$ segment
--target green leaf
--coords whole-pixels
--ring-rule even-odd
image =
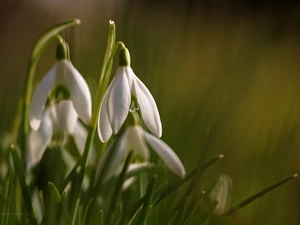
[[[165,183],[158,189],[154,195],[153,200],[153,207],[155,206],[165,198],[176,191],[179,187],[189,180],[195,176],[195,175],[200,174],[206,170],[209,167],[225,156],[221,155],[217,155],[209,161],[203,165],[201,165],[197,167],[188,173],[186,175],[184,179],[179,180],[175,183],[169,184]],[[131,219],[132,221],[132,217],[136,215],[136,214],[140,209],[143,203],[145,197],[142,198],[136,202],[131,213]]]
[[[51,195],[55,200],[57,204],[58,202],[58,204],[62,202],[61,196],[60,196],[59,192],[55,186],[52,182],[48,182],[48,185],[49,191]]]
[[[293,174],[278,182],[257,193],[251,196],[238,204],[230,209],[226,214],[228,215],[233,214],[234,214],[241,209],[254,201],[259,198],[271,191],[277,188],[287,182],[293,179],[298,177],[298,174]]]
[[[29,210],[30,220],[30,224],[34,225],[38,223],[37,222],[36,215],[34,210],[32,201],[29,189],[27,184],[26,183],[25,173],[23,169],[21,161],[18,153],[17,150],[14,145],[10,145],[10,151],[12,158],[15,170],[16,173],[19,181],[23,197],[24,203],[26,210]]]
[[[179,180],[174,184],[167,185],[158,190],[154,197],[154,205],[156,205],[165,198],[171,194],[175,191],[181,186],[196,175],[202,173],[208,168],[219,160],[223,158],[225,156],[221,155],[217,155],[208,162],[203,165],[201,165],[197,167],[188,173],[186,175],[182,180]]]
[[[137,224],[145,225],[146,223],[147,217],[151,208],[152,208],[152,201],[154,193],[156,187],[157,179],[157,175],[154,175],[151,181],[147,187],[146,194],[144,200],[143,207],[142,207],[140,216],[139,220]]]
[[[113,61],[113,57],[115,53],[116,32],[115,22],[110,20],[109,23],[108,37],[106,49],[102,67],[99,79],[98,86],[98,91],[97,96],[94,103],[94,109],[92,115],[91,121],[90,123],[91,127],[96,127],[101,102],[108,84],[108,81],[110,77],[111,69]]]
[[[108,211],[107,222],[106,224],[112,224],[114,214],[115,214],[122,190],[126,177],[126,173],[128,169],[133,155],[133,151],[131,151],[128,155],[125,162],[123,169],[120,175],[111,199],[110,206]]]

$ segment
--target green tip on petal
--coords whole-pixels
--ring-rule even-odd
[[[122,48],[121,50],[120,48],[119,57],[119,66],[130,66],[130,54],[127,48]]]

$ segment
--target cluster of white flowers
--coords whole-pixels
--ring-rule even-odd
[[[120,63],[115,76],[106,91],[101,104],[98,119],[98,131],[99,137],[102,142],[107,142],[113,134],[118,134],[122,126],[126,126],[118,141],[116,153],[110,163],[111,167],[106,176],[108,178],[115,173],[122,160],[129,152],[133,150],[135,155],[141,157],[145,162],[149,161],[149,150],[146,143],[156,152],[170,170],[181,177],[185,177],[185,170],[183,165],[178,157],[170,147],[160,139],[162,132],[162,127],[159,113],[155,101],[150,92],[138,77],[134,73],[130,66],[130,58],[128,50],[125,48],[120,49]],[[74,67],[64,52],[60,53],[66,43],[60,43],[57,48],[58,54],[57,61],[53,67],[43,79],[38,86],[32,98],[30,109],[30,125],[32,130],[29,136],[29,164],[34,165],[39,162],[45,150],[53,141],[52,137],[54,133],[59,132],[66,136],[70,135],[74,137],[75,142],[80,152],[83,152],[84,144],[87,136],[87,132],[83,124],[79,120],[88,125],[91,118],[92,105],[90,92],[87,84],[81,75]],[[113,142],[108,147],[100,161],[98,168],[98,173],[102,169],[112,148]],[[138,115],[135,111],[139,111],[144,123],[152,134],[145,131],[140,125]],[[123,123],[130,118],[134,122],[128,123]]]

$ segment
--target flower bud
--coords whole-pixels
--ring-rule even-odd
[[[57,46],[56,49],[56,59],[59,60],[63,60],[68,58],[68,47],[67,43],[60,42]]]
[[[130,66],[130,54],[127,48],[122,48],[119,53],[119,66]]]

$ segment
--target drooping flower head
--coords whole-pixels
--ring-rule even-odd
[[[214,214],[218,215],[222,215],[226,213],[229,209],[232,195],[232,189],[233,183],[231,177],[225,174],[221,174],[218,178],[215,183],[211,186],[201,200],[201,207],[207,211]]]
[[[108,87],[103,98],[100,108],[98,123],[98,131],[99,137],[102,142],[106,142],[110,138],[112,134],[117,134],[125,120],[130,110],[140,110],[142,118],[148,129],[157,137],[161,137],[162,133],[162,127],[159,113],[155,101],[150,92],[142,82],[134,73],[130,66],[130,56],[127,48],[122,48],[120,51],[120,60],[115,77],[114,78]]]
[[[72,64],[68,58],[67,47],[66,43],[59,43],[57,47],[57,61],[52,68],[41,81],[33,95],[30,107],[30,111],[29,115],[30,123],[31,128],[36,131],[39,129],[48,96],[52,94],[54,95],[53,98],[59,98],[58,100],[66,99],[70,98],[71,99],[75,109],[80,118],[85,124],[89,123],[91,116],[91,97],[89,89],[87,84],[84,79],[81,75]]]
[[[123,158],[127,156],[130,151],[134,152],[133,158],[140,161],[144,161],[148,162],[150,157],[149,150],[147,144],[151,147],[164,162],[169,169],[174,173],[181,177],[181,178],[185,176],[185,170],[183,165],[181,161],[173,150],[164,142],[155,136],[145,131],[139,124],[139,120],[138,116],[136,112],[130,112],[128,116],[127,125],[126,129],[122,135],[117,139],[116,139],[109,145],[101,159],[98,167],[97,174],[99,177],[108,159],[109,161],[108,166],[105,170],[105,174],[102,174],[104,182],[106,180],[114,174],[121,162]],[[109,158],[112,154],[114,157]]]
[[[73,137],[76,145],[80,153],[82,154],[84,149],[85,142],[87,135],[87,131],[83,125],[79,122],[77,113],[74,108],[72,102],[68,100],[62,100],[60,103],[46,107],[43,114],[39,128],[37,131],[32,130],[29,134],[28,147],[28,167],[30,168],[36,164],[40,161],[47,147],[58,145],[64,145],[69,135]]]

